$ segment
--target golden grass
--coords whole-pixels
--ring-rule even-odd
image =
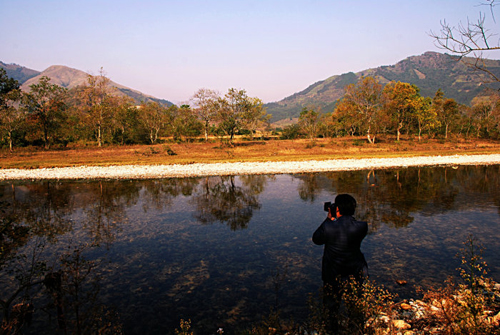
[[[253,161],[289,161],[357,158],[372,158],[438,155],[477,154],[500,153],[500,142],[480,140],[455,140],[451,141],[433,140],[424,140],[420,142],[413,140],[403,140],[397,143],[390,139],[382,141],[374,145],[368,144],[364,138],[349,138],[335,139],[318,139],[313,142],[309,140],[290,140],[248,141],[240,139],[231,147],[215,141],[207,143],[167,143],[155,145],[109,146],[100,148],[92,146],[48,151],[39,149],[27,148],[18,148],[12,153],[7,150],[0,151],[0,168],[40,168],[78,166],[84,165],[95,166],[126,165],[130,164],[141,165],[208,163]]]

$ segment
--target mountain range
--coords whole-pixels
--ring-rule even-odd
[[[489,77],[483,72],[470,68],[453,56],[435,52],[427,52],[421,55],[409,57],[392,66],[383,66],[354,73],[353,72],[332,76],[324,80],[314,83],[304,90],[287,97],[280,101],[266,104],[267,112],[273,115],[272,121],[297,118],[304,107],[308,108],[312,107],[324,113],[333,111],[337,100],[343,96],[345,86],[352,83],[356,83],[361,76],[372,76],[383,84],[393,81],[399,81],[413,84],[420,88],[421,95],[427,97],[433,97],[438,89],[442,90],[447,98],[452,98],[462,104],[470,105],[475,97],[485,94],[488,88],[499,89],[500,83],[488,83]],[[486,60],[488,69],[500,77],[500,60]]]
[[[8,76],[16,80],[20,83],[22,91],[29,91],[29,86],[38,83],[43,76],[49,77],[51,79],[50,83],[55,84],[70,89],[87,83],[88,75],[86,72],[65,66],[59,65],[53,65],[41,72],[34,70],[15,64],[6,64],[0,61],[0,66],[6,70]],[[170,106],[174,104],[167,100],[159,99],[141,92],[116,83],[110,80],[108,85],[115,88],[114,93],[120,96],[129,96],[138,104],[142,101],[154,101],[166,106]]]
[[[266,104],[267,112],[272,115],[272,121],[290,120],[299,116],[302,109],[312,107],[324,113],[333,111],[337,100],[343,96],[345,86],[357,82],[362,76],[372,76],[384,84],[394,80],[413,84],[420,88],[421,96],[433,97],[438,89],[442,90],[447,98],[452,98],[462,104],[470,105],[473,99],[479,96],[487,94],[488,89],[500,89],[500,83],[488,83],[488,76],[483,72],[471,69],[459,61],[456,57],[436,52],[427,52],[421,55],[409,57],[393,65],[374,68],[361,71],[356,73],[350,72],[339,75],[335,75],[311,85],[303,90],[285,98],[280,101]],[[6,70],[8,76],[18,80],[23,90],[29,90],[29,85],[36,83],[43,76],[51,77],[51,82],[67,88],[71,88],[86,83],[88,74],[79,70],[59,65],[51,66],[42,72],[30,69],[19,65],[0,62],[0,66]],[[116,87],[120,95],[126,95],[132,97],[138,104],[142,101],[156,101],[167,106],[172,105],[170,101],[159,99],[124,86],[110,80],[110,85]],[[500,78],[500,60],[487,60],[487,68]]]

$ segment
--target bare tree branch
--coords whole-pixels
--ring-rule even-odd
[[[500,41],[497,37],[497,34],[493,34],[490,30],[486,28],[485,22],[486,16],[480,12],[478,22],[467,21],[466,25],[461,22],[456,26],[449,25],[444,19],[441,23],[441,28],[439,33],[430,32],[430,36],[435,39],[435,43],[438,48],[443,49],[450,52],[466,65],[477,70],[479,70],[487,74],[493,82],[500,82],[500,77],[496,74],[489,70],[486,63],[487,59],[483,54],[500,49]],[[479,5],[486,5],[490,7],[491,15],[495,22],[493,8],[497,5],[496,0],[486,0],[486,2]]]

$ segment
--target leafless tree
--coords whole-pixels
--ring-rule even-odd
[[[430,32],[430,36],[435,39],[435,44],[440,48],[445,50],[458,57],[459,60],[469,67],[482,71],[488,75],[493,82],[500,82],[500,78],[499,74],[492,71],[488,66],[488,60],[484,53],[490,53],[496,50],[500,50],[500,38],[487,27],[486,16],[483,12],[479,12],[479,19],[471,22],[468,18],[466,23],[461,22],[456,26],[451,25],[444,20],[441,23],[441,28],[438,33]],[[486,2],[482,2],[478,5],[489,7],[492,21],[496,24],[494,13],[494,9],[497,4],[495,0],[486,0]]]
[[[210,123],[213,122],[216,114],[216,102],[220,95],[217,91],[204,88],[201,88],[194,94],[191,100],[194,105],[195,110],[200,120],[204,123],[205,139],[208,142],[208,135]]]

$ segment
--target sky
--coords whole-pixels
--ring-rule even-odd
[[[111,80],[141,92],[179,104],[186,103],[199,88],[213,89],[225,94],[229,88],[244,89],[248,96],[261,98],[264,102],[278,101],[331,76],[394,64],[408,57],[430,51],[445,52],[436,47],[430,33],[439,31],[443,20],[452,25],[478,20],[480,10],[497,31],[499,24],[493,22],[488,7],[480,6],[481,0],[324,0],[155,0],[130,1],[126,0],[0,0],[0,61],[18,64],[41,72],[52,65],[63,65],[97,75],[101,67]]]

